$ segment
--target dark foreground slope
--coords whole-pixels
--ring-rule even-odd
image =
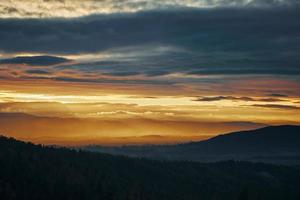
[[[300,200],[300,169],[293,167],[278,166],[263,164],[256,164],[245,162],[223,162],[212,164],[203,164],[191,162],[166,162],[127,158],[87,152],[80,152],[73,150],[52,148],[39,146],[1,137],[0,142],[0,199],[22,199],[39,200],[48,199],[52,200],[67,199],[73,200],[80,199],[102,199],[106,200],[115,199],[135,199],[139,200],[148,199],[198,199],[208,200],[212,199],[233,200],[253,199],[278,200]]]
[[[98,151],[113,154],[118,154],[139,157],[146,157],[154,159],[171,160],[188,160],[206,162],[229,160],[237,160],[261,162],[285,164],[300,164],[300,126],[292,126],[287,125],[283,126],[271,126],[255,130],[236,132],[215,137],[205,141],[176,145],[162,146],[118,147],[100,147],[94,146],[86,147],[87,150]]]

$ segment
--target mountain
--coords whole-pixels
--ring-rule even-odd
[[[227,130],[227,132],[232,132],[238,130],[248,130],[267,126],[264,124],[249,122],[211,122],[183,121],[166,120],[144,119],[131,118],[119,120],[120,119],[111,119],[75,118],[68,108],[64,105],[54,102],[50,103],[42,102],[35,102],[34,105],[39,108],[48,108],[43,112],[36,110],[37,113],[33,114],[24,113],[0,112],[0,133],[4,134],[8,136],[44,144],[65,145],[75,145],[73,146],[95,144],[116,145],[129,144],[133,145],[142,144],[167,144],[165,143],[174,144],[185,141],[186,142],[207,139],[208,135],[191,135],[200,129],[207,134],[212,134],[217,133],[221,130]],[[32,109],[32,105],[18,102],[12,103],[0,103],[0,110],[15,110]],[[178,137],[176,133],[172,136],[160,135],[153,135],[152,131],[159,130],[166,130],[165,127],[169,132],[178,131],[182,126],[187,127],[186,137]],[[132,129],[133,133],[139,130],[144,130],[151,126],[151,134],[147,131],[142,135],[122,136],[125,127],[119,124],[125,124]],[[53,115],[48,111],[59,110],[67,114],[63,117]],[[49,114],[51,116],[44,116]]]
[[[160,161],[132,158],[60,148],[48,147],[21,142],[11,138],[0,137],[0,199],[6,200],[15,199],[45,200],[78,199],[82,200],[86,199],[91,200],[101,199],[110,200],[155,200],[174,199],[179,200],[183,199],[188,200],[200,199],[205,200],[256,200],[260,199],[269,200],[279,200],[283,199],[294,200],[300,199],[299,187],[300,183],[300,168],[295,166],[279,166],[268,164],[232,161],[202,164],[197,162]]]
[[[108,147],[90,146],[84,148],[93,151],[98,151],[112,154],[125,155],[136,157],[147,157],[152,159],[179,160],[186,160],[206,162],[229,160],[238,160],[287,164],[300,164],[300,126],[282,125],[284,126],[271,126],[259,129],[247,131],[236,132],[217,136],[213,138],[203,141],[176,145],[154,146],[138,146],[116,147]]]

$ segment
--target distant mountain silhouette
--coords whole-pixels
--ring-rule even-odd
[[[26,143],[3,137],[0,137],[0,200],[27,200],[61,200],[65,199],[80,200],[159,200],[169,199],[180,200],[258,200],[280,200],[284,199],[299,200],[300,171],[299,167],[291,166],[279,166],[268,164],[230,161],[215,163],[207,163],[168,161],[153,161],[145,159],[136,159],[119,156],[113,156],[105,154],[80,151],[63,148],[48,147]]]
[[[126,144],[130,145],[153,144],[175,144],[179,142],[186,142],[207,139],[208,135],[191,135],[194,131],[198,131],[200,127],[205,127],[204,132],[212,127],[208,134],[214,133],[218,133],[218,130],[228,130],[225,132],[232,132],[238,130],[249,130],[267,126],[265,124],[235,121],[236,122],[205,122],[199,123],[193,120],[180,122],[172,120],[164,120],[163,123],[159,120],[151,119],[139,119],[135,118],[121,119],[110,119],[106,120],[87,118],[83,118],[48,116],[36,115],[25,113],[0,112],[0,134],[17,138],[29,139],[36,143],[59,145],[83,145],[95,144],[118,145]],[[158,130],[168,127],[171,132],[181,127],[194,127],[191,130],[187,128],[188,134],[184,137],[179,137],[175,135],[160,135],[151,133],[147,135],[142,134],[127,136],[120,135],[124,128],[121,124],[125,124],[133,130],[141,130],[149,126],[153,126]],[[40,102],[35,102],[36,106],[46,106],[50,109],[57,108],[68,113],[68,109],[63,105],[54,102],[50,103]],[[0,106],[0,110],[19,110],[24,106],[29,106],[22,103],[6,103]],[[82,135],[83,132],[86,135],[79,140],[75,139],[78,135]],[[100,130],[100,134],[95,138],[95,134]]]
[[[181,160],[187,160],[207,162],[226,160],[241,160],[261,162],[266,162],[286,164],[300,164],[300,126],[284,125],[282,126],[272,126],[254,130],[237,132],[217,136],[213,138],[203,141],[177,145],[153,146],[144,146],[140,147],[136,146],[107,148],[94,146],[86,148],[93,151],[99,151],[114,154],[118,154],[139,157],[146,157],[154,159]]]

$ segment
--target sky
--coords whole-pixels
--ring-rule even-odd
[[[216,135],[235,131],[253,129],[269,125],[290,124],[300,125],[300,2],[295,0],[117,0],[7,0],[0,3],[0,134],[38,143],[69,145],[96,144],[111,145],[179,143],[206,139]]]

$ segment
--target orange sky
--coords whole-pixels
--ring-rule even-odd
[[[263,126],[285,124],[300,124],[300,72],[299,7],[295,1],[242,1],[238,0],[226,1],[169,0],[127,1],[111,0],[107,1],[89,0],[80,1],[68,0],[34,1],[9,0],[0,2],[0,134],[38,143],[72,145],[93,143],[106,145],[179,143],[206,139],[226,132],[259,128]]]
[[[276,80],[249,82],[245,85],[239,80],[236,92],[241,91],[240,95],[235,94],[230,96],[226,94],[201,94],[192,89],[190,84],[186,89],[183,85],[176,93],[172,90],[164,92],[168,87],[153,88],[141,85],[133,89],[130,85],[105,85],[74,84],[51,81],[40,82],[15,80],[1,82],[0,99],[0,125],[2,134],[37,143],[70,145],[87,144],[119,145],[124,144],[145,144],[178,143],[205,139],[218,134],[241,130],[251,129],[274,124],[300,124],[299,98],[291,96],[285,96],[275,97],[264,95],[258,90],[250,96],[242,93],[249,88],[263,86],[280,82],[280,89],[289,89],[293,87],[298,87],[298,82]],[[231,81],[227,84],[235,85]]]

